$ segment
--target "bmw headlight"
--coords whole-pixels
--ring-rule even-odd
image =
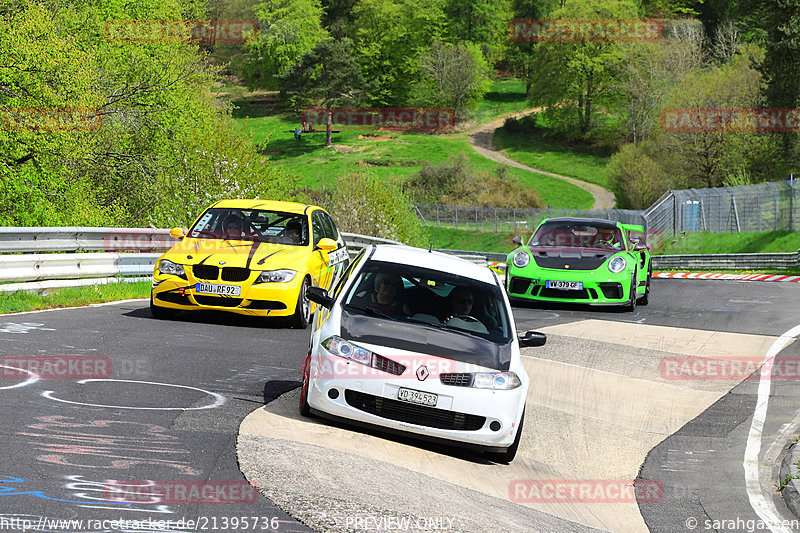
[[[530,257],[526,251],[522,250],[514,254],[513,263],[517,268],[523,268],[530,263]]]
[[[332,336],[320,343],[329,353],[367,366],[371,366],[372,358],[372,352],[364,348],[343,339],[337,336]]]
[[[179,276],[184,276],[185,274],[183,265],[177,264],[171,261],[164,259],[159,262],[159,272],[163,274],[167,274]]]
[[[608,264],[608,269],[613,273],[619,273],[623,271],[626,267],[626,262],[623,257],[617,256],[610,260]]]
[[[475,388],[499,390],[509,390],[521,386],[521,381],[515,372],[482,372],[474,374],[473,387]]]
[[[281,270],[265,271],[260,274],[255,283],[282,282],[290,282],[296,277],[297,272],[293,270],[283,269]]]

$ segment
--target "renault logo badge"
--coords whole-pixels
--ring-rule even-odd
[[[423,365],[416,370],[416,375],[418,379],[418,380],[423,381],[430,375],[430,373],[427,367]]]

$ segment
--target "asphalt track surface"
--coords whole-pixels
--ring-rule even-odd
[[[358,522],[359,516],[389,517],[387,507],[358,507],[374,503],[364,492],[420,507],[403,509],[408,515],[447,518],[438,529],[477,531],[498,523],[498,530],[559,531],[781,531],[761,528],[751,502],[764,500],[778,518],[792,519],[774,490],[772,471],[795,434],[800,403],[797,379],[772,380],[756,468],[757,483],[747,488],[744,460],[758,398],[758,380],[678,379],[663,374],[664,358],[735,355],[760,361],[779,337],[800,323],[800,287],[768,283],[654,279],[650,305],[631,314],[606,309],[515,307],[517,329],[542,329],[550,335],[547,347],[526,350],[526,367],[538,385],[531,391],[521,454],[511,465],[496,465],[468,453],[396,439],[295,415],[300,360],[307,350],[309,331],[288,330],[273,324],[216,313],[184,314],[175,322],[152,319],[146,301],[0,316],[0,355],[14,359],[27,356],[88,356],[111,365],[109,374],[87,372],[64,379],[32,379],[0,367],[0,391],[5,407],[0,415],[0,531],[22,531],[22,519],[29,520],[34,531],[311,531],[309,527],[278,508],[265,494],[318,530],[388,529],[403,522]],[[663,496],[654,502],[510,501],[509,480],[631,480],[637,477],[663,485]],[[216,503],[139,498],[133,503],[110,502],[120,489],[148,479],[163,484],[189,480],[243,487],[243,469],[260,490],[255,502],[229,491],[232,501]],[[788,367],[800,354],[797,343],[788,344],[777,356]],[[279,417],[282,423],[265,428],[253,416]],[[254,423],[241,440],[237,458],[237,437],[243,420]],[[84,520],[83,527],[51,524],[50,519]],[[121,520],[129,522],[97,524],[96,520]],[[341,495],[353,496],[343,506]]]

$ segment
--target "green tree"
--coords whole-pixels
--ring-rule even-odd
[[[478,45],[489,62],[493,62],[499,58],[507,42],[508,25],[512,17],[511,0],[448,0],[444,10],[448,20],[447,31],[448,40],[453,43],[467,41]]]
[[[478,46],[471,43],[461,43],[457,45],[450,45],[438,42],[420,56],[420,69],[421,81],[417,87],[417,102],[426,105],[441,106],[453,108],[458,116],[464,116],[466,110],[478,103],[490,86],[489,68]]]
[[[536,73],[537,83],[532,87],[529,100],[533,106],[545,106],[544,116],[559,130],[573,137],[587,139],[595,126],[595,109],[613,106],[618,99],[618,78],[623,65],[623,58],[619,42],[580,40],[576,37],[572,42],[540,42],[534,48],[533,69]],[[588,0],[584,2],[569,2],[552,14],[555,19],[620,19],[636,17],[638,10],[634,0]]]
[[[443,34],[445,23],[444,0],[361,0],[353,9],[353,23],[347,30],[353,37],[354,51],[362,68],[363,76],[369,83],[366,96],[369,104],[377,106],[402,105],[408,103],[413,85],[418,76],[418,56]]]
[[[319,0],[271,0],[254,5],[253,10],[259,25],[258,37],[247,45],[247,56],[244,66],[245,79],[251,87],[277,88],[277,83],[281,76],[305,54],[328,35],[322,26],[323,11]]]
[[[335,107],[358,104],[363,98],[364,82],[359,65],[352,53],[352,45],[350,40],[346,38],[341,40],[326,39],[318,42],[316,46],[308,52],[282,77],[283,91],[293,107],[297,109],[310,105],[318,105],[326,109],[326,146],[332,146],[331,110]]]
[[[728,175],[736,172],[743,164],[758,182],[771,178],[774,171],[774,160],[777,155],[776,137],[773,133],[737,132],[729,128],[720,127],[707,131],[662,131],[653,138],[657,146],[656,159],[670,175],[683,175],[692,187],[719,187]],[[747,45],[742,48],[742,53],[726,64],[713,66],[705,70],[695,72],[676,87],[664,106],[668,109],[749,109],[762,107],[764,102],[762,91],[764,84],[761,74],[755,67],[763,56],[763,51],[753,45]]]

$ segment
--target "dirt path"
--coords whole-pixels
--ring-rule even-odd
[[[475,150],[482,155],[496,162],[531,172],[540,174],[563,180],[591,193],[594,198],[593,209],[612,209],[615,203],[615,197],[612,192],[600,186],[572,178],[532,168],[510,159],[493,147],[493,136],[496,129],[502,126],[506,118],[511,117],[517,118],[540,110],[542,108],[536,108],[505,116],[501,118],[481,126],[470,132],[470,143]]]

